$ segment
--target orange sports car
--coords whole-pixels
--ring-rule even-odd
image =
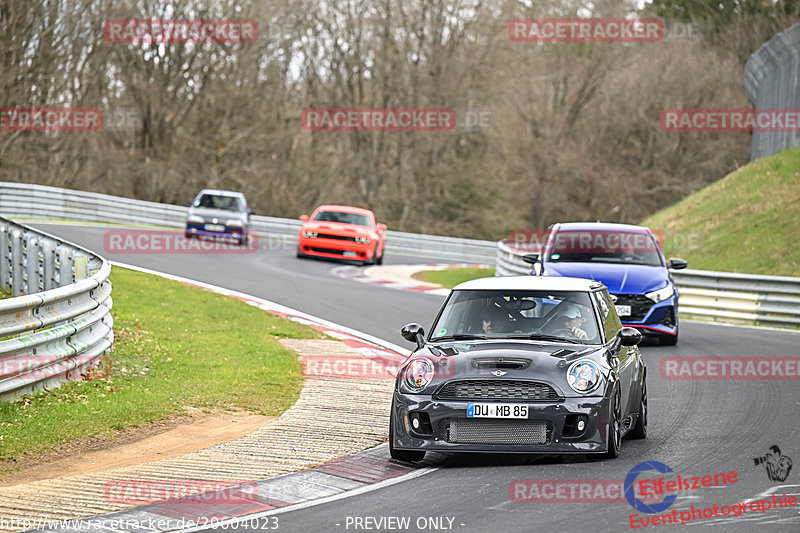
[[[373,211],[361,208],[333,205],[319,206],[310,217],[305,215],[299,217],[304,223],[298,231],[298,242],[297,257],[319,257],[359,261],[363,264],[382,264],[386,237],[387,225],[376,222]]]

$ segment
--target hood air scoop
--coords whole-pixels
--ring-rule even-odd
[[[495,357],[491,358],[476,358],[471,360],[471,364],[473,368],[480,369],[495,370],[493,369],[520,370],[528,368],[531,363],[531,359],[499,357]]]

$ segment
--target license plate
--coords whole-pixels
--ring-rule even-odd
[[[354,251],[344,251],[343,254],[344,257],[354,257],[358,254]]]
[[[205,225],[205,230],[207,231],[220,232],[224,231],[225,227],[224,225],[208,224]]]
[[[505,404],[483,403],[469,403],[467,409],[467,418],[515,418],[524,419],[528,418],[528,406],[521,404]]]
[[[617,313],[620,317],[625,316],[630,316],[631,314],[631,306],[629,305],[617,305],[616,308]]]

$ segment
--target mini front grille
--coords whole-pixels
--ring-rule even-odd
[[[494,419],[461,419],[452,418],[439,421],[439,432],[446,442],[462,444],[526,445],[547,445],[552,441],[553,425],[551,421],[543,420],[516,420]]]
[[[435,395],[438,399],[463,400],[513,400],[536,401],[551,401],[558,400],[559,396],[555,389],[548,384],[532,381],[489,379],[474,379],[472,380],[460,380],[447,382]]]
[[[317,238],[322,238],[334,240],[338,240],[355,241],[355,237],[338,235],[330,234],[325,234],[319,233]]]
[[[622,316],[620,317],[622,321],[638,321],[644,318],[654,304],[654,302],[645,296],[641,295],[617,294],[617,299],[614,303],[618,306],[623,305],[631,305],[631,316]]]

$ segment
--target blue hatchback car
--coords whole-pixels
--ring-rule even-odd
[[[631,225],[604,223],[562,223],[551,226],[542,256],[526,256],[526,262],[541,262],[540,274],[548,276],[564,276],[590,279],[602,282],[608,289],[623,325],[634,327],[647,336],[657,338],[661,344],[676,345],[678,340],[678,292],[670,273],[670,269],[686,269],[687,261],[673,257],[667,263],[656,236],[649,228]]]

